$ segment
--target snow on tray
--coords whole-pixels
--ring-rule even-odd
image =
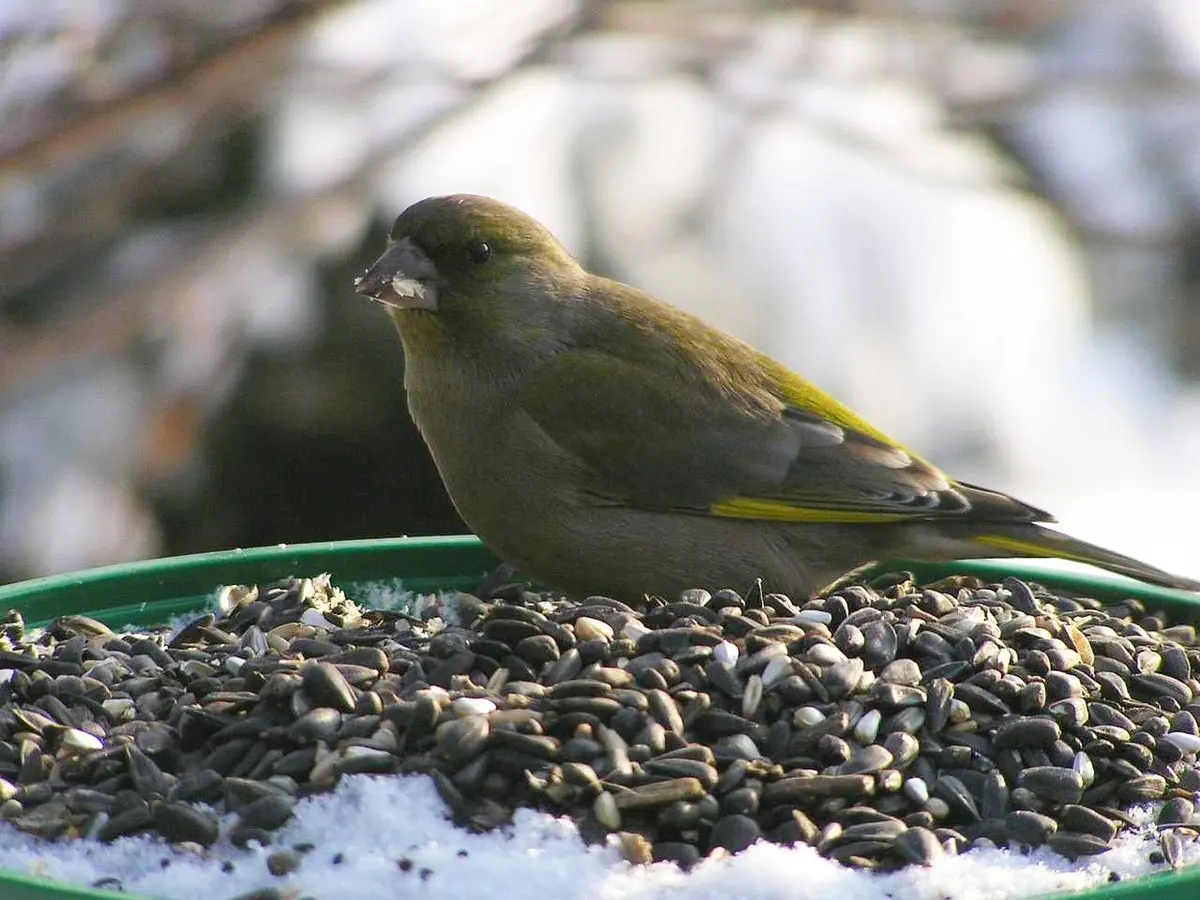
[[[654,898],[778,900],[1001,900],[1091,888],[1164,869],[1147,858],[1156,845],[1141,832],[1122,836],[1109,853],[1072,863],[1044,848],[1027,855],[1002,849],[975,850],[958,857],[947,856],[929,869],[911,868],[883,875],[861,873],[823,859],[807,846],[789,848],[762,842],[733,857],[705,862],[686,874],[666,863],[641,868],[624,863],[615,847],[587,847],[569,820],[520,809],[511,828],[487,834],[470,834],[450,824],[430,779],[424,776],[388,777],[359,775],[346,777],[332,793],[302,800],[271,846],[239,850],[222,841],[204,857],[179,852],[146,837],[123,838],[109,845],[87,840],[42,843],[7,825],[0,825],[0,868],[81,885],[118,886],[129,894],[185,900],[225,900],[253,890],[276,886],[285,897],[353,900],[389,898],[542,900],[566,896],[602,900],[650,900]],[[270,874],[265,863],[270,852],[305,844],[313,845],[297,870],[280,878]],[[1184,862],[1198,861],[1200,849],[1189,841]]]

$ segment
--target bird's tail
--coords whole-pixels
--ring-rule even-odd
[[[1055,558],[1085,563],[1152,584],[1183,590],[1200,592],[1200,581],[1174,575],[1140,561],[1079,540],[1057,531],[1034,524],[1022,524],[1014,526],[999,526],[994,530],[970,534],[970,541],[980,548],[979,556],[1011,557]]]

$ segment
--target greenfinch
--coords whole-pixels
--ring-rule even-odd
[[[501,558],[539,583],[571,593],[635,598],[648,594],[672,598],[691,587],[747,589],[760,577],[765,589],[804,598],[855,569],[894,558],[937,561],[1002,557],[1052,557],[1079,561],[1159,585],[1200,591],[1200,584],[1041,526],[1052,516],[1003,493],[956,481],[772,358],[694,317],[624,284],[586,272],[544,226],[514,208],[483,196],[458,195],[423,199],[397,217],[384,254],[355,283],[356,290],[386,306],[403,343],[408,406],[463,521]]]

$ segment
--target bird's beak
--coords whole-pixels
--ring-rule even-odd
[[[436,282],[439,274],[437,268],[420,247],[407,237],[393,243],[366,272],[355,280],[355,292],[397,309],[436,311],[438,307]]]

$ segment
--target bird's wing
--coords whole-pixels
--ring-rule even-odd
[[[786,522],[879,523],[921,518],[964,517],[998,522],[1047,521],[1050,516],[1009,497],[953,481],[931,465],[892,442],[841,405],[779,366],[767,372],[772,387],[714,384],[711,379],[681,378],[679,370],[655,361],[631,361],[594,348],[577,348],[555,355],[525,378],[517,397],[522,410],[553,441],[575,459],[585,474],[580,489],[592,502],[738,518]]]

